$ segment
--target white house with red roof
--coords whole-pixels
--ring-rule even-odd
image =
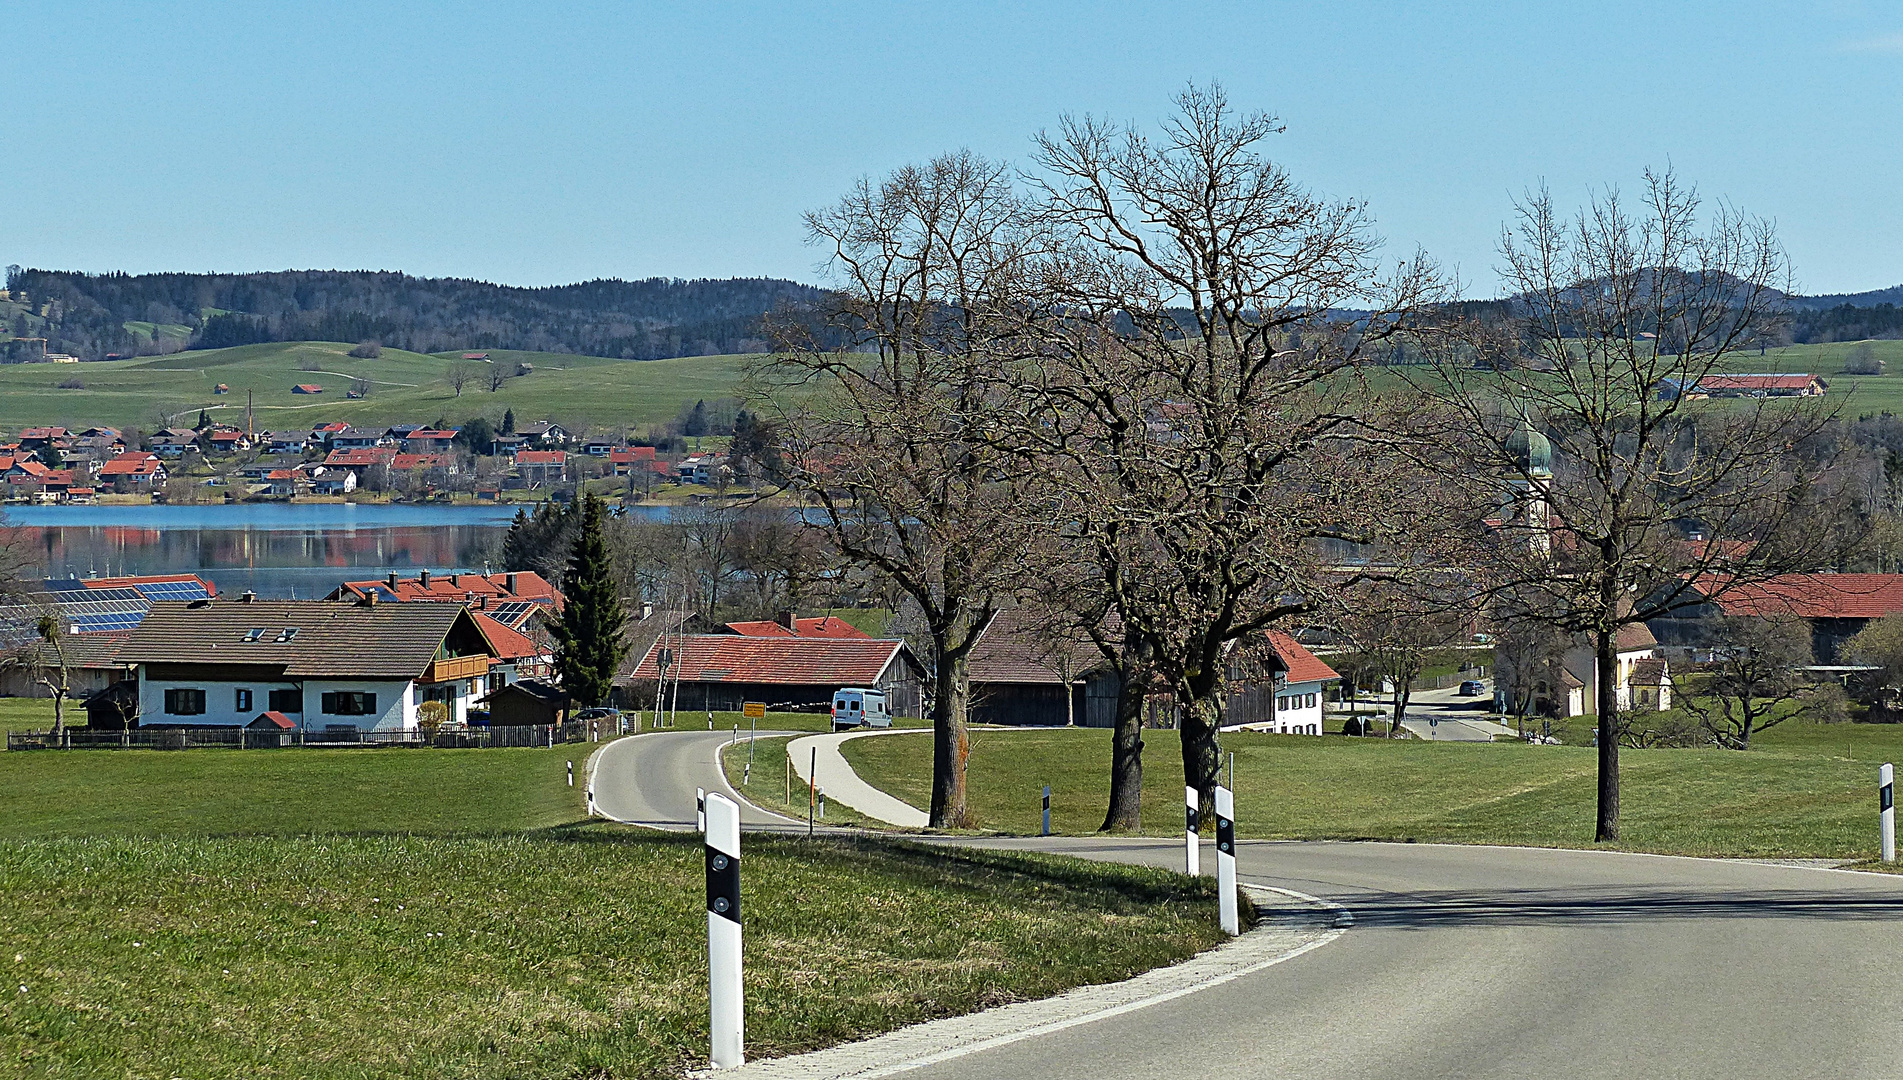
[[[1271,679],[1273,710],[1268,719],[1246,725],[1249,729],[1281,734],[1319,735],[1323,733],[1323,702],[1328,686],[1340,680],[1340,675],[1288,635],[1270,631],[1266,636],[1268,652],[1273,655],[1280,670],[1272,670]]]
[[[110,486],[123,486],[136,489],[148,489],[157,484],[161,484],[167,479],[168,473],[158,456],[149,452],[129,451],[105,463],[99,471],[98,479],[100,484]]]

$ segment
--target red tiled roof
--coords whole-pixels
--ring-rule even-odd
[[[295,384],[292,392],[308,394],[322,393],[322,386],[315,384]]]
[[[1286,634],[1271,631],[1266,634],[1270,645],[1287,668],[1286,680],[1290,683],[1319,682],[1339,680],[1340,675]]]
[[[447,455],[439,453],[399,453],[390,458],[391,468],[397,471],[406,471],[417,468],[434,468],[447,467],[452,461]]]
[[[566,452],[558,450],[548,451],[525,451],[518,451],[513,458],[516,465],[551,465],[564,464],[566,460]]]
[[[360,467],[392,463],[399,452],[395,447],[363,447],[333,450],[325,459],[323,465],[339,467]]]
[[[476,624],[499,660],[518,660],[538,655],[541,651],[532,639],[484,613],[472,611]]]
[[[123,476],[136,477],[154,475],[163,467],[155,455],[141,454],[123,455],[104,464],[100,470],[100,476]]]
[[[633,463],[643,461],[653,462],[656,457],[656,451],[654,447],[645,446],[626,448],[614,448],[609,451],[609,458],[611,463],[620,464]]]
[[[393,590],[386,578],[344,582],[338,592],[360,597],[375,589],[383,600],[466,602],[472,595],[477,600],[526,600],[560,605],[562,596],[550,583],[534,571],[514,572],[515,589],[512,593],[508,587],[509,573],[490,574],[462,573],[439,575],[432,574],[427,589],[422,585],[421,576],[398,579]]]
[[[1872,619],[1903,611],[1903,574],[1802,574],[1781,576],[1761,582],[1705,590],[1707,595],[1716,594],[1716,605],[1727,615],[1764,616],[1785,614],[1808,618]]]
[[[794,619],[796,635],[805,638],[869,639],[870,635],[839,618],[830,616],[809,618],[798,618]]]
[[[683,681],[789,685],[872,686],[899,656],[904,643],[896,640],[766,637],[721,634],[658,638],[629,676],[636,681],[659,679],[657,652],[664,645],[676,650]]]
[[[419,429],[409,433],[405,438],[410,439],[437,440],[454,440],[456,432],[447,430]]]
[[[1802,390],[1818,379],[1810,374],[1775,373],[1771,374],[1748,374],[1708,375],[1698,379],[1698,388],[1704,390],[1766,390],[1775,389]]]
[[[732,622],[725,624],[728,629],[739,635],[754,637],[792,637],[796,636],[791,630],[777,622],[768,620]]]
[[[852,639],[871,639],[869,635],[841,619],[830,616],[807,618],[794,618],[792,630],[776,621],[768,620],[731,622],[725,626],[738,635],[760,637],[786,637]]]
[[[247,727],[270,727],[282,730],[293,730],[297,727],[296,723],[288,718],[284,713],[277,711],[267,711],[259,714]]]

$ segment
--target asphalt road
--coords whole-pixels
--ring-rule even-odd
[[[1160,1077],[1420,1079],[1455,1078],[1903,1078],[1903,878],[1772,865],[1574,851],[1421,845],[1249,843],[1238,851],[1243,880],[1290,888],[1342,904],[1354,914],[1354,928],[1321,948],[1236,981],[1106,1020],[1004,1045],[912,1071],[921,1080],[1020,1078],[1043,1080],[1153,1080]],[[681,735],[681,748],[654,746],[607,759],[605,773],[630,772],[634,783],[677,784],[713,751],[705,736]],[[976,842],[1177,866],[1181,848],[1172,842],[1054,838]],[[638,797],[658,811],[680,801],[658,790]]]
[[[596,807],[603,814],[618,821],[674,829],[696,827],[696,788],[720,792],[740,804],[743,827],[784,827],[804,824],[758,809],[734,792],[718,765],[717,754],[733,737],[730,731],[667,731],[627,737],[605,745],[596,761],[594,775]],[[792,734],[784,732],[760,732],[762,736]]]

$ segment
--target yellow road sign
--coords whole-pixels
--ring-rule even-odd
[[[743,707],[743,717],[756,719],[764,718],[766,714],[766,704],[759,702],[744,702]]]

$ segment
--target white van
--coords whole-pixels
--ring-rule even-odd
[[[884,692],[870,689],[845,688],[835,692],[832,703],[831,724],[834,731],[863,726],[886,728],[892,727],[892,719]]]

